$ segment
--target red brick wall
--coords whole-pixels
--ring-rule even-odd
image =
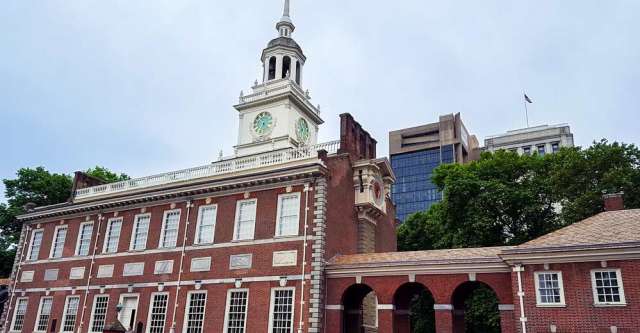
[[[354,208],[355,198],[353,178],[353,171],[349,157],[346,155],[339,155],[334,157],[329,157],[325,162],[330,171],[331,176],[328,180],[326,234],[329,235],[326,240],[326,259],[331,258],[337,254],[352,254],[357,253],[357,244],[358,236],[357,217]]]
[[[559,332],[609,332],[609,326],[618,326],[618,332],[639,332],[640,324],[640,296],[640,266],[638,261],[608,261],[608,268],[620,268],[621,270],[627,305],[622,307],[600,307],[594,306],[590,270],[602,268],[599,262],[558,264],[550,264],[549,270],[562,272],[566,307],[558,308],[544,308],[536,306],[536,297],[534,279],[534,272],[544,270],[543,265],[527,265],[522,275],[522,279],[525,296],[524,300],[527,323],[527,332],[549,332],[549,327],[552,323],[557,326]],[[515,317],[519,317],[519,302],[517,296],[514,296],[517,314]],[[517,292],[517,282],[515,273],[513,273],[514,288],[514,293]]]

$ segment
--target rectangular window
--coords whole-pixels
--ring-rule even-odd
[[[593,293],[594,295],[594,303],[597,305],[625,305],[626,303],[623,286],[621,273],[620,269],[604,269],[600,270],[594,270],[591,272]]]
[[[140,276],[144,274],[144,268],[145,264],[144,262],[140,262],[138,263],[126,263],[123,268],[123,276]]]
[[[198,216],[197,227],[196,244],[210,244],[214,242],[215,225],[216,223],[217,205],[209,205],[200,207]]]
[[[560,146],[559,142],[555,142],[551,144],[552,148],[552,152],[555,153],[559,151],[560,150]]]
[[[42,244],[42,240],[44,231],[42,230],[34,230],[32,233],[28,256],[27,257],[28,260],[37,260],[39,256],[39,252]]]
[[[28,302],[28,298],[18,298],[16,301],[16,305],[14,315],[12,322],[11,329],[13,331],[21,331],[24,325],[25,316],[27,308]]]
[[[299,193],[280,195],[278,201],[278,206],[276,232],[276,236],[291,236],[298,235],[299,223],[300,197]]]
[[[203,329],[204,323],[206,300],[207,295],[206,292],[190,292],[188,295],[187,306],[187,310],[185,314],[185,318],[184,323],[185,327],[183,331],[186,333],[201,333],[205,331]]]
[[[180,214],[181,212],[178,208],[178,210],[165,211],[164,215],[159,247],[162,248],[170,248],[175,247],[177,243]]]
[[[173,265],[174,261],[172,260],[165,260],[161,261],[156,261],[155,263],[154,270],[154,274],[171,274],[173,271]]]
[[[248,303],[248,290],[244,289],[233,289],[228,291],[226,310],[226,319],[224,332],[229,333],[244,333],[246,328],[246,318]]]
[[[151,311],[149,312],[148,327],[148,333],[164,333],[164,331],[166,320],[166,316],[168,301],[168,293],[152,293],[151,307]]]
[[[58,279],[59,269],[47,269],[46,271],[45,269],[44,280],[45,281],[55,281]]]
[[[50,255],[51,258],[60,258],[63,254],[63,250],[66,238],[67,230],[67,226],[57,226],[55,229],[53,242]]]
[[[102,333],[105,325],[106,315],[109,298],[109,296],[105,295],[98,295],[94,297],[94,301],[91,319],[90,328],[90,332]]]
[[[62,328],[62,332],[74,332],[75,328],[75,324],[80,300],[79,296],[70,296],[66,298],[65,306],[63,314]]]
[[[118,250],[119,239],[122,225],[123,221],[121,217],[117,219],[111,219],[108,221],[105,240],[103,248],[103,253],[116,253]]]
[[[561,272],[556,272],[546,271],[544,272],[534,272],[535,280],[537,300],[537,306],[565,306],[562,276]]]
[[[33,280],[35,271],[22,271],[20,282],[32,282]]]
[[[69,278],[73,280],[78,279],[84,279],[85,267],[73,267],[75,268],[71,268],[70,271]]]
[[[531,147],[528,146],[526,147],[521,148],[523,149],[523,153],[526,155],[530,155],[531,153]]]
[[[81,256],[87,256],[89,253],[91,239],[92,235],[93,227],[93,222],[87,222],[80,225],[80,231],[78,237],[77,245],[76,250],[76,255]]]
[[[539,145],[541,146],[537,146],[537,151],[540,156],[544,156],[546,151],[545,150],[545,146],[543,145]]]
[[[131,250],[138,251],[146,249],[147,243],[148,232],[150,221],[150,214],[145,214],[141,215],[136,215],[134,225],[133,234],[130,247]]]
[[[293,333],[294,302],[294,288],[273,288],[271,298],[270,321],[271,319],[269,332],[274,333]]]
[[[53,299],[50,297],[43,297],[40,301],[36,324],[35,331],[40,332],[44,332],[47,330],[51,312],[52,303]]]
[[[257,201],[254,199],[250,200],[246,200],[237,202],[236,214],[235,229],[234,236],[234,240],[244,240],[253,239],[254,235],[255,220],[256,214],[256,209]]]

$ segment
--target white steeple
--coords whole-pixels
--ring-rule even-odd
[[[311,103],[309,94],[302,89],[302,73],[306,58],[301,48],[291,36],[295,28],[290,16],[290,0],[285,0],[282,18],[275,24],[279,35],[270,41],[262,53],[261,60],[263,64],[263,78],[261,83],[251,86],[252,92],[248,94],[241,93],[238,104],[234,106],[239,113],[239,130],[238,143],[235,147],[236,156],[243,156],[268,151],[298,147],[317,143],[317,134],[319,125],[323,123],[318,109]]]
[[[279,22],[276,24],[276,28],[279,32],[281,37],[290,37],[292,32],[295,30],[295,26],[292,21],[290,15],[290,0],[285,0],[284,6],[283,15]]]

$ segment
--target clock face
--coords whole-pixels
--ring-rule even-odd
[[[309,130],[309,126],[306,120],[302,118],[299,118],[296,123],[296,134],[299,142],[306,143],[309,139],[310,134]]]
[[[273,126],[274,121],[272,115],[268,112],[262,112],[255,117],[253,124],[253,129],[255,133],[261,136],[268,134],[271,130]]]

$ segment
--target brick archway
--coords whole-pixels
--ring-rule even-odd
[[[400,285],[394,294],[393,301],[394,310],[393,317],[393,333],[411,333],[415,328],[411,322],[412,306],[419,301],[421,310],[427,312],[423,314],[426,320],[425,324],[435,329],[435,315],[433,310],[434,300],[432,293],[427,287],[420,283],[412,282],[408,282]]]
[[[487,301],[495,300],[495,308],[490,315],[495,315],[498,319],[498,326],[500,322],[499,301],[498,296],[492,287],[486,283],[479,281],[466,281],[456,287],[451,296],[451,304],[453,307],[453,333],[465,333],[469,332],[476,333],[485,333],[486,327],[479,330],[467,327],[466,322],[467,311],[466,303],[473,294],[478,291],[484,296],[487,297]],[[500,327],[498,327],[498,331],[500,331]]]
[[[342,296],[342,305],[343,311],[341,323],[341,328],[343,333],[372,333],[377,332],[377,297],[375,291],[370,286],[361,283],[357,283],[346,288]]]

